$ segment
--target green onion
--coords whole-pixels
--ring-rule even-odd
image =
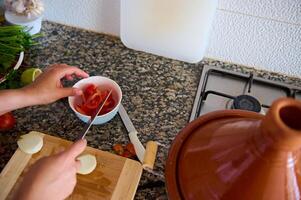
[[[22,26],[16,25],[12,25],[14,26],[0,26],[0,70],[1,72],[6,71],[2,69],[4,68],[6,69],[10,67],[7,67],[13,64],[20,53],[20,52],[24,51],[30,47],[37,44],[34,40],[36,38],[41,36],[42,35],[38,34],[31,36],[28,32],[28,28],[26,28]]]
[[[30,35],[28,32],[29,29],[22,26],[15,25],[13,26],[0,26],[0,78],[5,77],[7,81],[0,83],[0,89],[4,89],[15,88],[21,87],[20,80],[20,71],[13,70],[13,65],[16,63],[19,56],[22,51],[26,51],[31,46],[38,44],[34,39],[41,36],[41,34]]]

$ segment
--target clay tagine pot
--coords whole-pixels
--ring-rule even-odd
[[[278,100],[273,103],[266,116],[253,112],[238,110],[232,110],[218,111],[207,114],[193,121],[179,133],[173,142],[171,147],[166,165],[166,182],[168,195],[170,200],[183,199],[206,200],[216,199],[231,200],[284,200],[289,199],[296,200],[301,198],[301,161],[300,157],[301,143],[301,102],[293,99],[284,98]]]

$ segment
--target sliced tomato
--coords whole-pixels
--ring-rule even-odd
[[[108,95],[109,93],[109,91],[107,90],[102,90],[104,91],[99,90],[99,93],[101,96],[102,101],[104,101]]]
[[[92,112],[91,112],[90,108],[89,110],[86,106],[80,105],[75,105],[75,109],[82,114],[87,115],[89,115],[90,116]]]
[[[88,97],[88,98],[85,103],[84,105],[88,108],[90,109],[94,109],[98,108],[101,102],[102,102],[101,97],[98,93],[94,93],[92,96]]]
[[[84,92],[84,94],[86,98],[86,99],[91,96],[96,92],[97,87],[93,84],[89,84],[85,87]]]
[[[103,103],[107,97],[109,93],[109,90],[101,89],[97,87],[93,84],[88,84],[85,88],[82,96],[81,97],[81,103],[75,106],[75,109],[79,112],[85,115],[89,115],[90,116],[95,113],[96,109],[100,106],[99,105]],[[113,110],[116,104],[116,103],[114,99],[111,94],[108,99],[105,103],[102,109],[99,114],[100,115],[106,114],[107,113]]]
[[[83,104],[86,102],[86,98],[84,94],[81,94],[81,97]]]
[[[113,98],[110,96],[106,102],[103,108],[100,112],[99,115],[102,115],[107,113],[113,110],[115,106],[115,102]]]
[[[76,111],[80,112],[81,114],[85,114],[86,116],[86,113],[82,108],[80,105],[75,105],[74,107]]]

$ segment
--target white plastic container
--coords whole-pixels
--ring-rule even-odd
[[[14,13],[9,11],[5,11],[5,17],[6,21],[7,21],[11,24],[15,25],[19,25],[27,27],[29,29],[29,33],[32,35],[40,32],[41,28],[42,19],[43,15],[42,15],[31,17],[27,18],[29,17],[14,14]]]
[[[211,27],[217,6],[218,0],[123,0],[121,3],[121,40],[126,46],[133,49],[147,52],[167,57],[192,63],[199,62],[204,56],[208,42]]]

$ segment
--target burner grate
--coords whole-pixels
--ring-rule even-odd
[[[279,82],[264,79],[256,76],[252,73],[246,74],[216,68],[209,66],[204,66],[202,75],[200,81],[190,119],[190,122],[203,114],[210,111],[225,109],[229,108],[228,106],[229,100],[237,101],[242,97],[250,96],[248,101],[244,102],[248,104],[244,106],[251,106],[250,103],[255,105],[253,111],[258,111],[258,108],[255,104],[255,100],[259,102],[259,106],[266,110],[261,113],[265,113],[268,109],[273,101],[280,97],[285,97],[297,98],[297,96],[301,96],[301,89]],[[211,100],[208,99],[210,96]],[[227,100],[220,99],[222,98]]]

